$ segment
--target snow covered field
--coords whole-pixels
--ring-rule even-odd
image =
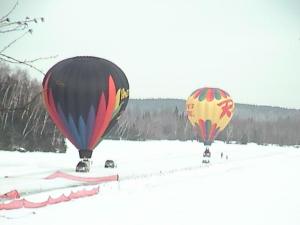
[[[104,140],[94,152],[91,175],[100,175],[119,174],[121,181],[102,184],[98,195],[36,209],[0,210],[0,225],[58,225],[62,224],[115,225],[207,225],[215,224],[230,225],[300,225],[300,150],[293,147],[263,146],[258,146],[254,144],[242,145],[227,145],[220,142],[214,143],[211,149],[212,157],[210,165],[202,165],[203,144],[196,142],[162,141],[133,142],[127,141],[112,141]],[[77,151],[70,144],[66,154],[42,153],[25,153],[0,151],[0,195],[14,186],[18,189],[36,188],[36,183],[31,180],[32,176],[41,176],[61,169],[70,171],[74,169],[79,159]],[[116,169],[104,169],[104,163],[106,159],[112,159],[118,164]],[[35,196],[27,196],[32,200],[49,195],[49,191]],[[16,176],[10,183],[4,176]],[[229,156],[228,160],[220,157],[221,152]]]

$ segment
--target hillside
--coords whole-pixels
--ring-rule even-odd
[[[296,117],[300,117],[300,109],[290,109],[279,107],[268,106],[258,105],[242,104],[236,103],[236,105],[234,117],[238,117],[244,119],[252,118],[256,120],[270,121],[274,121],[281,118]],[[130,99],[127,108],[130,110],[134,110],[143,112],[150,111],[148,112],[161,111],[173,111],[177,107],[179,112],[185,112],[185,100],[181,99]]]
[[[117,124],[106,137],[110,139],[143,140],[192,140],[199,139],[199,135],[191,125],[187,119],[185,111],[185,100],[179,99],[130,99],[128,106]],[[294,109],[289,109],[277,107],[242,104],[236,104],[236,109],[233,117],[230,123],[225,129],[217,138],[228,143],[235,142],[245,144],[252,142],[259,144],[300,145],[300,110]]]

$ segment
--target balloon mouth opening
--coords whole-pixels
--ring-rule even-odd
[[[79,150],[79,157],[82,159],[90,159],[92,156],[93,151],[88,149],[83,149]]]
[[[208,148],[211,146],[212,142],[210,141],[204,141],[204,145],[207,149]]]

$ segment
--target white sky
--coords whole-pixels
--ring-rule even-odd
[[[300,0],[159,0],[106,0],[19,0],[19,4],[11,18],[20,19],[26,16],[45,16],[45,23],[33,26],[34,34],[22,39],[5,53],[23,59],[35,58],[45,56],[58,55],[57,58],[35,64],[46,72],[55,63],[65,58],[80,55],[92,55],[108,59],[117,64],[127,75],[130,85],[130,98],[177,98],[186,99],[193,90],[204,86],[219,87],[230,93],[235,102],[253,104],[300,108],[300,97],[298,91],[300,80]],[[16,0],[0,0],[0,16],[10,9]],[[0,47],[4,46],[18,34],[0,35]],[[42,80],[42,75],[31,71],[34,77]]]

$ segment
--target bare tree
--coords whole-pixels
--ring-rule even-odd
[[[22,59],[9,55],[7,52],[8,49],[13,46],[20,40],[29,35],[33,35],[33,27],[32,29],[33,24],[41,23],[45,21],[44,17],[37,17],[31,18],[28,16],[22,19],[18,20],[11,20],[11,16],[19,4],[17,0],[9,11],[2,16],[0,16],[0,35],[7,35],[8,33],[14,36],[10,41],[2,46],[0,44],[0,61],[5,63],[23,65],[31,68],[35,70],[44,75],[46,74],[40,69],[33,64],[38,61],[58,57],[56,56],[39,57],[32,59]],[[3,107],[3,104],[0,108],[0,111],[4,111],[21,110],[27,107],[39,97],[40,93],[34,96],[22,105],[10,105],[7,107]]]

